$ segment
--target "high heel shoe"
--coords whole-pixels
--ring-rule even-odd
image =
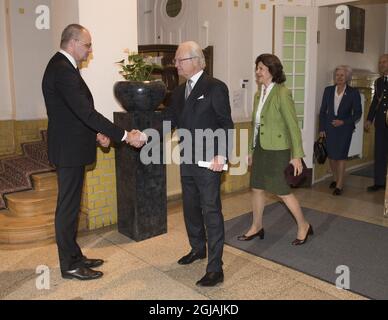
[[[264,230],[263,228],[258,231],[258,232],[254,234],[249,236],[243,235],[238,236],[237,239],[237,240],[242,241],[249,241],[257,237],[260,237],[261,240],[264,239]]]
[[[314,234],[313,229],[311,225],[310,224],[306,235],[304,239],[303,240],[297,239],[295,239],[292,243],[292,245],[303,245],[307,240],[309,235],[313,235]]]
[[[334,191],[333,190],[333,195],[334,195],[338,196],[342,194],[343,190],[341,187],[341,189],[336,187]]]

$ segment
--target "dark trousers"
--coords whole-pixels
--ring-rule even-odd
[[[76,241],[81,200],[85,169],[83,165],[79,167],[75,167],[57,168],[58,182],[58,195],[56,212],[55,217],[55,225],[56,239],[58,250],[61,271],[71,270],[82,266],[82,262],[83,256],[80,248]]]
[[[386,183],[387,168],[388,158],[388,128],[385,124],[385,114],[381,111],[376,114],[375,125],[375,150],[374,154],[375,156],[374,179],[376,185],[385,185]]]
[[[221,206],[220,192],[221,180],[221,174],[210,171],[205,174],[198,176],[181,176],[184,214],[184,218],[189,241],[193,251],[205,252],[206,248],[206,238],[208,246],[208,259],[207,272],[218,272],[222,271],[222,260],[224,241],[224,223]]]

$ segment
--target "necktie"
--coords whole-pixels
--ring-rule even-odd
[[[192,83],[193,81],[189,79],[186,84],[185,97],[186,101],[187,100],[192,90]]]
[[[388,86],[388,76],[385,76],[384,79],[384,85],[387,86]]]

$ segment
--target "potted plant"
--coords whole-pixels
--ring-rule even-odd
[[[166,93],[166,88],[164,83],[160,80],[155,80],[154,73],[155,69],[161,71],[162,67],[154,62],[152,57],[145,57],[139,53],[124,51],[128,54],[127,58],[115,63],[118,64],[121,70],[119,72],[126,81],[118,81],[114,87],[114,93],[116,97],[121,104],[128,112],[132,111],[153,112],[161,103]]]

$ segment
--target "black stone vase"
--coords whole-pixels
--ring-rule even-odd
[[[160,164],[143,164],[140,157],[142,151],[123,143],[117,146],[115,154],[117,195],[118,215],[118,231],[136,241],[140,241],[163,234],[167,232],[167,201],[166,178],[166,168],[162,160]],[[160,113],[155,111],[163,100],[167,89],[162,81],[141,82],[121,81],[115,84],[114,89],[115,96],[127,112],[114,112],[114,123],[130,132],[133,129],[143,130],[149,128],[161,127],[161,120]],[[162,159],[163,141],[161,135],[159,149],[161,161]]]
[[[136,81],[120,81],[115,84],[114,89],[114,94],[117,99],[121,104],[123,108],[129,112],[135,111],[144,112],[152,112],[156,110],[156,109],[164,99],[166,92],[166,88],[165,84],[161,81],[146,81],[142,82]]]

